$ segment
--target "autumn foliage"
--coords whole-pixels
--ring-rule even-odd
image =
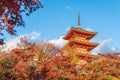
[[[6,30],[9,34],[13,35],[17,35],[15,34],[16,32],[17,31],[13,28],[16,26],[23,26],[25,25],[22,17],[24,12],[26,15],[29,15],[33,12],[42,7],[44,6],[39,2],[41,1],[37,0],[0,0],[0,31],[2,30]],[[0,32],[1,36],[2,35],[4,34]]]
[[[1,52],[0,55],[0,80],[119,80],[120,78],[120,53],[107,54],[103,55],[88,55],[80,54],[73,58],[74,57],[69,54],[75,54],[75,52],[65,52],[51,44],[47,43],[43,43],[39,44],[31,43],[32,44],[27,44],[27,47],[21,48],[20,47],[12,50],[9,52]],[[80,63],[83,62],[84,62],[84,64]]]
[[[120,80],[120,53],[110,53],[102,55],[98,55],[84,54],[78,53],[74,51],[64,51],[61,49],[51,44],[47,43],[42,43],[38,44],[34,43],[30,43],[26,41],[25,42],[23,38],[22,43],[23,44],[18,44],[18,48],[12,50],[8,52],[4,52],[0,51],[0,80]],[[22,13],[26,13],[24,14],[29,15],[33,12],[42,7],[43,7],[39,0],[0,0],[0,35],[3,35],[3,33],[1,33],[1,30],[6,30],[8,33],[12,35],[16,35],[15,26],[24,26],[24,22],[22,17]],[[3,45],[4,43],[3,39],[0,39],[0,44]]]

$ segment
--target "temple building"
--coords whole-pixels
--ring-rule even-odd
[[[63,38],[64,40],[68,40],[68,41],[64,47],[63,46],[63,50],[70,50],[78,52],[76,53],[86,54],[90,54],[90,51],[97,46],[98,46],[98,43],[94,43],[90,42],[90,39],[94,37],[97,33],[98,32],[93,32],[82,29],[80,23],[80,12],[78,15],[78,27],[76,28],[72,27],[68,32]]]

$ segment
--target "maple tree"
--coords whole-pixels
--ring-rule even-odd
[[[100,55],[88,55],[80,54],[78,55],[77,53],[70,51],[72,52],[65,52],[51,44],[47,43],[43,43],[39,44],[32,43],[28,45],[29,44],[23,44],[21,49],[20,47],[12,50],[9,52],[0,52],[0,80],[119,80],[120,78],[120,53],[116,53]],[[85,64],[81,64],[81,61],[86,61],[86,63]],[[77,56],[73,57],[75,53],[76,55]]]
[[[16,30],[13,28],[16,26],[23,26],[25,25],[22,17],[22,13],[24,13],[29,16],[30,14],[38,9],[43,7],[43,6],[40,2],[39,0],[0,0],[0,33],[2,36],[3,34],[1,31],[2,30],[6,30],[9,34],[14,35],[16,35]]]

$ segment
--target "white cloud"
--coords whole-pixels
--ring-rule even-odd
[[[66,26],[65,31],[69,31],[71,27],[67,27]]]
[[[100,42],[100,43],[97,47],[93,49],[92,53],[95,54],[102,53],[106,51],[110,50],[109,44],[113,41],[112,40],[111,38],[108,38],[104,40]]]
[[[72,10],[73,8],[71,6],[67,6],[67,9]]]
[[[33,40],[37,39],[40,35],[40,33],[36,32],[31,32],[33,33],[21,35],[13,39],[8,40],[4,46],[3,44],[4,48],[3,50],[6,51],[8,51],[17,47],[17,43],[20,43],[20,39],[23,37],[27,36],[28,41],[29,40]]]
[[[111,46],[111,51],[114,52],[120,52],[120,48],[118,47],[113,46],[112,48]]]
[[[29,38],[33,40],[39,38],[40,34],[41,33],[35,32],[31,32],[33,33],[29,33],[31,34],[27,36],[31,37]]]
[[[116,51],[116,47],[112,47],[111,50],[111,51],[115,52],[113,51]]]
[[[83,28],[88,31],[93,31],[93,29],[91,28]]]
[[[55,45],[55,46],[62,47],[68,42],[62,38],[64,37],[62,36],[57,39],[49,40],[48,43],[51,43]]]
[[[114,51],[120,51],[120,49],[115,47],[111,47],[110,43],[111,44],[112,43],[112,39],[110,38],[108,38],[102,41],[100,41],[98,46],[92,50],[92,54],[104,53]],[[48,43],[50,43],[54,44],[54,45],[59,47],[63,47],[68,41],[67,41],[63,39],[62,40],[63,36],[62,36],[57,39],[49,40]]]

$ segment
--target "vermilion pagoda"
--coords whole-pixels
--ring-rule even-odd
[[[99,44],[97,43],[92,43],[91,44],[90,39],[96,35],[97,33],[98,32],[94,32],[83,30],[80,26],[80,13],[78,16],[78,28],[74,28],[72,27],[69,31],[64,37],[63,39],[68,40],[68,43],[62,48],[65,50],[74,50],[79,53],[87,54],[91,53],[89,52]]]

